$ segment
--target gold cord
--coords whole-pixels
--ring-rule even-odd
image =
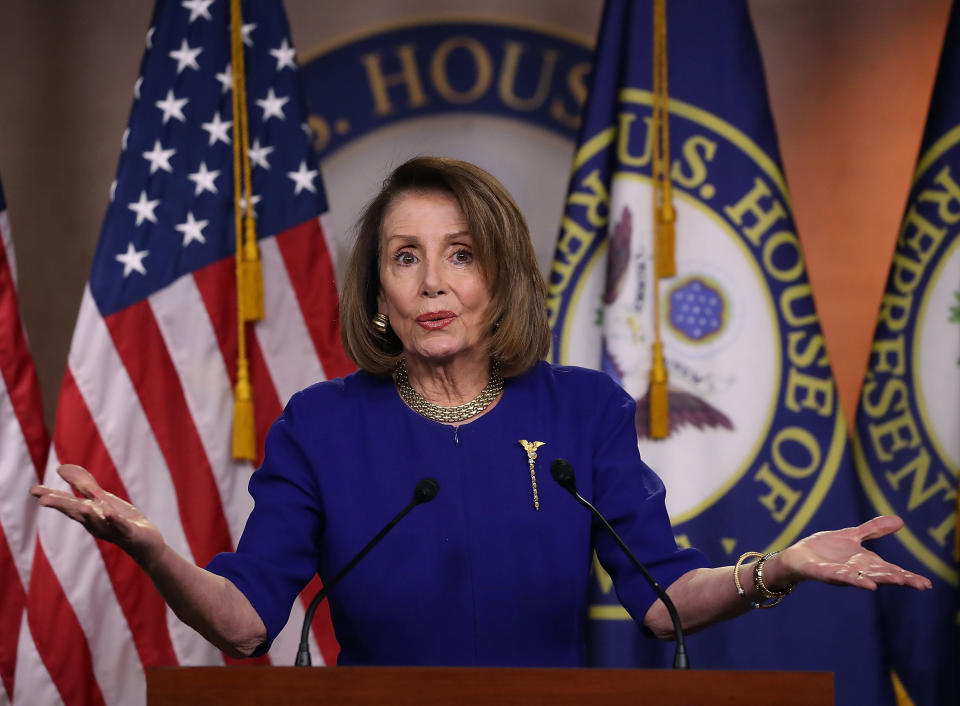
[[[654,235],[653,300],[654,334],[648,396],[651,439],[663,439],[669,435],[668,375],[663,354],[661,333],[660,278],[675,275],[675,213],[672,201],[672,185],[670,177],[669,136],[669,97],[667,87],[667,35],[666,0],[653,0],[653,48],[652,153],[653,231]]]
[[[246,350],[246,323],[257,310],[250,302],[257,292],[257,283],[252,281],[250,268],[247,264],[247,245],[244,241],[243,217],[245,212],[248,223],[247,241],[252,233],[254,250],[256,250],[256,235],[252,223],[252,198],[247,150],[247,126],[242,35],[242,17],[240,0],[231,0],[231,68],[233,80],[232,100],[234,125],[233,138],[236,285],[237,289],[237,378],[234,390],[233,429],[232,449],[234,458],[240,460],[256,460],[256,438],[253,403],[253,393]],[[260,318],[262,318],[262,278],[259,283],[260,305]],[[241,199],[245,197],[245,208],[241,210]]]

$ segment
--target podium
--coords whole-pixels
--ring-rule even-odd
[[[376,667],[251,667],[158,667],[147,669],[147,706],[165,706],[197,703],[234,706],[283,704],[294,706],[311,704],[367,706],[387,704],[429,706],[476,706],[492,704],[511,706],[580,706],[584,704],[663,704],[669,706],[693,706],[761,704],[784,706],[833,706],[833,674],[824,672],[672,670]]]

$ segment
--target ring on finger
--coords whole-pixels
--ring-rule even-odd
[[[864,576],[864,572],[863,570],[859,570],[857,573],[857,580],[861,580]]]

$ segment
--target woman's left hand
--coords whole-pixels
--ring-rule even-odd
[[[772,592],[779,593],[803,580],[813,580],[840,586],[852,586],[872,590],[883,584],[906,586],[919,590],[932,589],[931,580],[886,561],[876,553],[863,547],[862,542],[891,534],[903,527],[903,521],[897,516],[879,516],[856,527],[817,533],[804,538],[769,558],[762,566],[763,584]],[[685,632],[698,630],[717,622],[745,613],[756,603],[767,601],[771,596],[763,594],[754,584],[755,563],[739,566],[689,570],[666,589],[679,611]],[[644,625],[662,639],[670,639],[673,634],[672,621],[662,601],[655,601],[644,618]],[[740,568],[739,583],[732,580],[731,571]]]
[[[874,552],[863,547],[862,542],[884,536],[897,531],[903,526],[903,521],[897,516],[888,515],[874,518],[858,526],[838,530],[818,532],[799,541],[781,553],[781,565],[777,583],[795,583],[800,580],[809,579],[837,585],[849,585],[871,590],[882,584],[904,585],[920,590],[932,588],[932,584],[928,578],[910,572],[885,560]]]

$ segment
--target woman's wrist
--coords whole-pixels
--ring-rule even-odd
[[[762,568],[764,584],[773,592],[781,592],[794,587],[803,577],[794,564],[794,558],[793,547],[789,547],[771,556],[765,561]]]
[[[161,538],[159,542],[146,544],[145,545],[127,550],[129,554],[140,567],[150,576],[164,561],[164,556],[168,550],[168,546],[165,541]]]

